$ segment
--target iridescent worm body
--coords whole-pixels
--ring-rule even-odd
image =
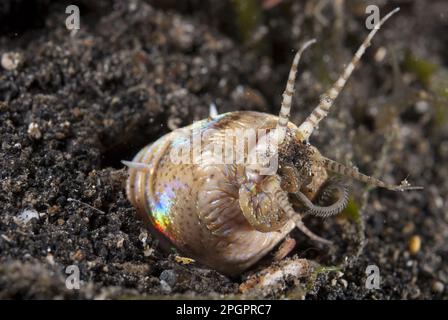
[[[335,100],[376,32],[397,9],[383,18],[371,32],[333,87],[321,98],[321,102],[301,125],[297,126],[289,121],[296,74],[301,54],[314,40],[305,43],[294,58],[283,99],[279,116],[256,112],[234,112],[218,115],[213,111],[211,117],[167,134],[140,151],[131,162],[123,161],[129,168],[129,178],[127,184],[127,196],[164,248],[173,246],[182,254],[225,274],[236,275],[253,265],[297,228],[313,240],[327,244],[331,242],[312,233],[302,222],[302,215],[307,214],[322,217],[334,215],[342,211],[346,204],[348,195],[346,187],[339,181],[328,178],[328,171],[395,191],[414,189],[405,181],[398,185],[389,184],[360,173],[354,168],[347,167],[321,155],[317,149],[308,143],[308,139],[317,125],[328,113]],[[196,138],[200,138],[203,146],[217,144],[227,137],[223,133],[230,129],[245,129],[249,128],[264,129],[266,134],[257,140],[257,147],[262,143],[272,146],[270,156],[278,158],[278,167],[274,174],[262,175],[263,164],[227,163],[214,163],[205,151],[200,161],[188,163],[174,163],[172,156]],[[247,156],[255,152],[246,147],[244,151]]]

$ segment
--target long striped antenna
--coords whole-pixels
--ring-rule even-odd
[[[303,44],[295,56],[290,70],[286,87],[284,92],[277,124],[276,129],[272,131],[257,142],[256,148],[251,149],[248,159],[257,159],[257,163],[252,163],[248,168],[252,169],[260,174],[267,175],[276,174],[278,167],[278,146],[281,145],[285,137],[290,115],[292,100],[298,65],[302,54],[309,46],[316,42],[316,39],[311,39]]]
[[[395,191],[420,190],[424,188],[417,186],[411,186],[406,179],[401,182],[400,185],[389,184],[378,179],[361,173],[355,168],[346,166],[335,161],[322,156],[321,160],[324,168],[330,171],[365,183],[371,186],[380,187]]]
[[[300,126],[299,126],[297,134],[300,140],[307,141],[314,130],[318,125],[319,122],[326,117],[334,102],[342,90],[353,71],[366,50],[370,45],[371,40],[384,23],[387,20],[394,14],[401,9],[396,8],[381,19],[373,28],[356,52],[351,61],[347,66],[342,74],[330,89],[326,93],[321,96],[319,104]]]
[[[289,120],[292,102],[292,98],[294,93],[294,86],[296,78],[297,70],[300,59],[303,52],[310,46],[316,42],[316,39],[311,39],[303,44],[295,56],[290,70],[286,87],[283,96],[279,118],[276,130],[278,135],[277,137],[279,145],[282,143],[286,134],[286,130]]]

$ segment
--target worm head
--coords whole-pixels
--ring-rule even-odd
[[[322,157],[317,148],[305,141],[302,141],[294,128],[288,128],[284,143],[280,146],[278,154],[278,162],[279,164],[277,174],[281,180],[281,187],[286,193],[294,194],[298,192],[303,192],[308,198],[312,199],[320,187],[328,177],[327,171],[321,160]]]

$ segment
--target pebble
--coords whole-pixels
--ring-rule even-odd
[[[166,281],[162,280],[161,279],[160,284],[162,292],[167,294],[171,293],[172,289],[168,283]]]
[[[39,217],[39,215],[37,211],[33,209],[24,209],[17,217],[16,222],[20,222],[25,224],[32,220],[33,219],[38,219]]]
[[[85,256],[82,250],[78,249],[76,252],[71,255],[71,259],[79,262],[79,261],[83,260]]]
[[[54,260],[54,256],[51,254],[47,254],[46,259],[47,260],[49,264],[54,265],[55,261]]]
[[[408,234],[412,233],[415,229],[415,225],[411,222],[408,223],[403,227],[402,232],[404,234]]]
[[[159,277],[160,280],[165,282],[170,286],[174,286],[177,280],[177,275],[174,270],[168,269],[163,271],[162,271]]]
[[[58,213],[59,211],[60,213],[60,206],[56,205],[54,205],[50,207],[47,210],[47,211],[50,216],[52,216]]]
[[[420,236],[416,235],[415,235],[410,238],[408,247],[411,254],[415,254],[419,252],[421,248],[421,240]]]
[[[412,288],[411,287],[410,298],[413,299],[417,299],[421,294],[421,290],[416,286]]]
[[[116,246],[118,249],[122,248],[125,240],[124,238],[120,238],[117,242]]]
[[[155,251],[154,248],[150,247],[151,246],[146,245],[144,249],[144,253],[143,251],[145,257],[147,257],[151,256],[154,252]]]
[[[424,100],[419,100],[421,101],[417,101],[415,107],[416,105],[416,109],[419,113],[423,113],[422,114],[427,112],[429,108],[429,106],[428,102]]]
[[[139,235],[138,239],[139,237],[139,239],[143,244],[144,245],[145,245],[148,238],[148,234],[145,232],[141,232]]]
[[[340,282],[344,288],[345,290],[348,286],[348,281],[344,279],[339,279]]]
[[[387,49],[384,47],[380,47],[376,52],[374,56],[375,61],[378,62],[382,62],[384,59],[387,53]]]
[[[432,284],[432,288],[433,292],[438,293],[443,293],[444,289],[444,284],[442,282],[438,281],[434,281]]]
[[[17,69],[22,63],[24,59],[22,54],[21,54],[17,52],[7,52],[2,55],[1,60],[1,66],[5,69],[11,71]]]
[[[27,131],[30,136],[31,137],[37,140],[41,138],[42,136],[42,134],[37,123],[33,122],[29,124],[28,129]]]
[[[6,241],[9,243],[12,241],[10,238],[3,234],[0,236]]]

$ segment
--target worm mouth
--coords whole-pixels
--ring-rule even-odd
[[[300,191],[293,193],[291,193],[294,206],[295,206],[306,214],[319,217],[324,218],[336,215],[343,211],[347,205],[349,196],[348,190],[347,186],[340,181],[335,179],[328,179],[321,187],[317,193],[315,198],[317,203],[314,203],[309,199]]]

